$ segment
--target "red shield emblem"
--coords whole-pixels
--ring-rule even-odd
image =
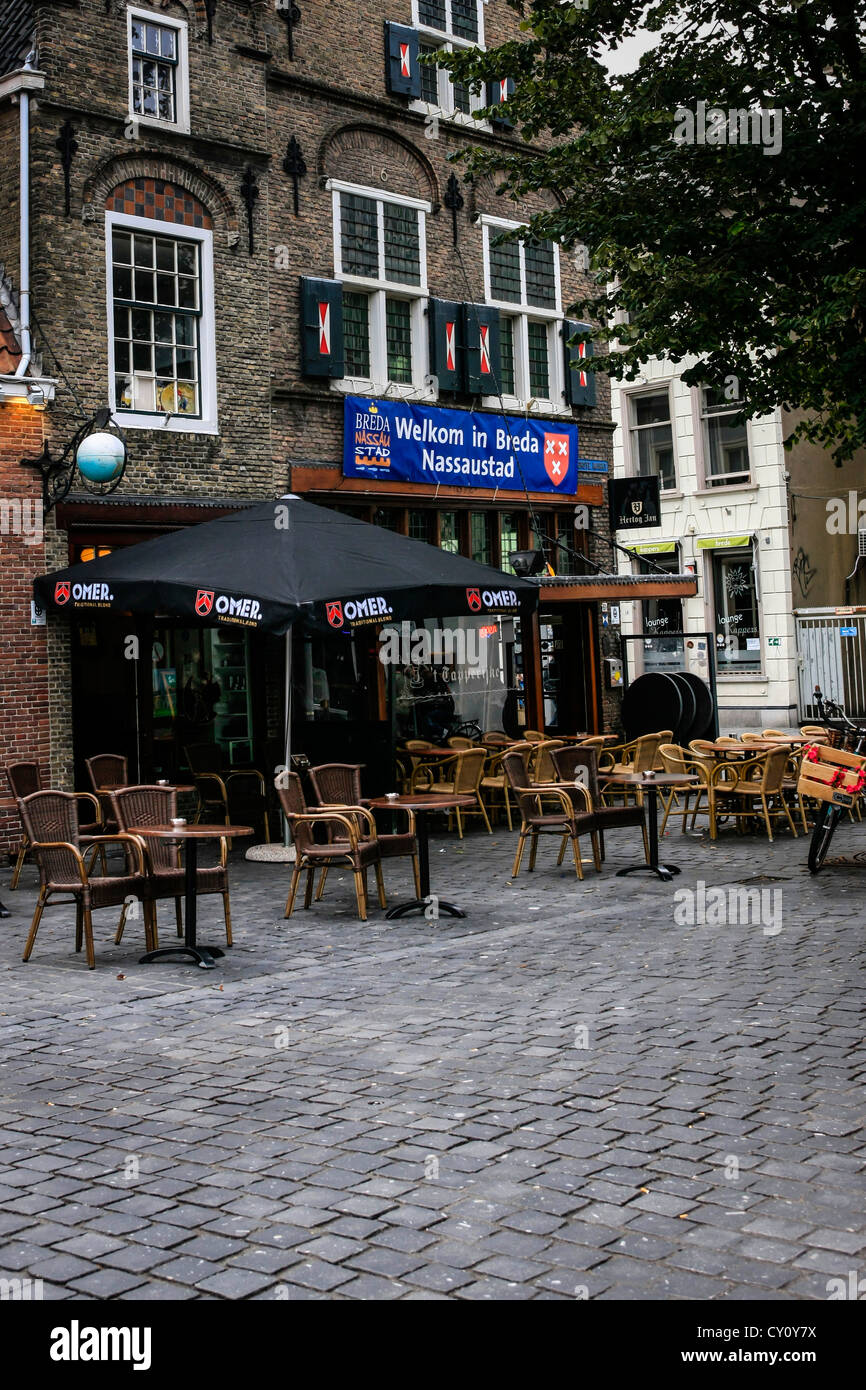
[[[565,481],[568,473],[570,458],[569,436],[564,434],[544,433],[544,463],[547,474],[553,484],[558,487]]]
[[[326,614],[329,624],[336,629],[342,628],[344,619],[342,603],[339,601],[326,602]]]
[[[195,602],[195,610],[197,615],[203,617],[209,615],[212,609],[214,598],[214,591],[198,590]]]
[[[468,605],[471,611],[476,612],[481,609],[481,596],[479,588],[468,588],[466,591]]]
[[[67,603],[70,597],[71,590],[69,581],[60,581],[55,584],[54,599],[55,603],[59,605],[63,605]]]

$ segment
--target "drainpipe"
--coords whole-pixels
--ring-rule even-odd
[[[20,206],[19,233],[19,259],[20,263],[19,290],[19,313],[22,355],[15,374],[19,378],[25,376],[29,368],[32,356],[30,269],[30,91],[23,85],[19,94],[20,118],[19,202]],[[33,71],[31,60],[35,55],[35,50],[26,56],[23,72]]]

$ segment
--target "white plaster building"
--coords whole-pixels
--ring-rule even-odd
[[[622,603],[620,617],[622,636],[643,633],[653,645],[623,643],[633,650],[631,676],[644,669],[684,666],[672,650],[680,644],[663,640],[675,632],[708,633],[716,651],[720,727],[727,729],[797,725],[797,660],[793,606],[785,456],[780,412],[737,425],[735,401],[685,385],[668,363],[653,359],[636,382],[612,384],[612,412],[615,422],[614,477],[660,474],[661,526],[617,531],[615,539],[677,573],[695,569],[699,593],[693,598]],[[640,573],[644,562],[619,554],[620,571]]]

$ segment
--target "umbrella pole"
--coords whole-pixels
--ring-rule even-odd
[[[247,850],[245,857],[249,860],[265,862],[294,862],[296,855],[295,847],[290,842],[289,824],[281,810],[281,817],[283,828],[283,843],[256,845]],[[292,732],[291,728],[292,710],[292,627],[286,632],[285,661],[284,742],[284,767],[290,772],[291,766]]]

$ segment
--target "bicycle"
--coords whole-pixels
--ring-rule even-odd
[[[816,685],[813,698],[819,722],[825,726],[829,732],[842,733],[847,749],[856,755],[866,756],[866,727],[857,725],[847,717],[841,704],[824,696]],[[845,809],[828,802],[823,804],[818,814],[812,835],[808,857],[808,866],[810,873],[817,874],[824,863],[832,838]]]

